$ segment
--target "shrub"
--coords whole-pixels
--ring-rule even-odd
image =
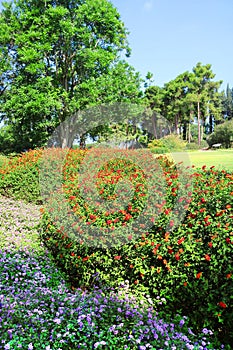
[[[152,153],[159,153],[164,154],[162,153],[167,153],[175,151],[181,151],[185,149],[186,143],[177,135],[172,134],[159,139],[157,139],[152,141],[148,144],[148,148],[150,149]]]
[[[66,156],[66,162],[63,168],[64,181],[57,194],[45,210],[42,219],[41,239],[52,253],[54,260],[66,273],[71,284],[75,287],[84,287],[90,290],[97,282],[117,289],[120,283],[128,280],[131,289],[147,294],[154,298],[158,295],[166,299],[166,305],[159,310],[165,319],[172,317],[177,313],[189,315],[194,330],[200,332],[203,326],[216,331],[221,339],[228,343],[233,341],[233,336],[231,323],[233,315],[231,298],[233,293],[232,278],[233,269],[232,264],[233,231],[232,216],[233,176],[224,171],[219,172],[203,167],[202,171],[191,173],[185,186],[188,192],[187,196],[183,195],[179,174],[176,167],[170,166],[168,162],[163,162],[164,176],[166,180],[166,194],[158,208],[159,215],[152,219],[153,226],[146,230],[142,227],[135,233],[130,225],[136,218],[138,213],[148,200],[147,181],[140,169],[134,169],[129,162],[108,162],[108,166],[97,171],[99,182],[90,182],[90,186],[96,185],[104,200],[111,201],[114,197],[117,181],[131,172],[135,175],[135,181],[130,180],[138,190],[124,212],[96,212],[88,201],[88,197],[83,196],[78,186],[80,178],[79,167],[81,163],[79,153],[73,151]],[[124,235],[125,243],[108,247],[97,247],[92,244],[90,235],[89,240],[82,239],[88,231],[85,227],[95,227],[100,241],[103,237],[104,228],[108,227],[112,228],[112,233],[120,236],[122,229],[128,226],[128,235]],[[176,228],[172,210],[178,202],[177,210],[186,209],[185,219]],[[83,179],[88,192],[89,178]],[[145,160],[150,164],[150,158]]]
[[[209,145],[208,144],[205,140],[202,140],[199,146],[197,142],[195,142],[187,143],[186,148],[188,150],[197,150],[205,148],[208,148]]]
[[[21,199],[28,202],[41,203],[41,199],[39,183],[39,168],[38,164],[42,154],[42,150],[33,150],[27,152],[7,158],[0,168],[0,194],[17,199]]]
[[[231,140],[233,136],[233,120],[230,120],[216,126],[214,132],[210,135],[208,136],[207,141],[210,146],[211,146],[216,143],[222,143],[222,145],[226,148],[230,148],[231,146]]]

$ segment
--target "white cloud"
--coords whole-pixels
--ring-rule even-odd
[[[144,4],[144,9],[148,11],[152,9],[153,5],[153,1],[151,0],[147,0]]]

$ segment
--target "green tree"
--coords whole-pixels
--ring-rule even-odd
[[[220,100],[220,96],[218,90],[222,82],[223,81],[219,81],[215,82],[212,80],[215,76],[211,69],[211,64],[202,65],[201,63],[197,63],[197,64],[193,69],[193,73],[191,76],[191,81],[189,95],[189,100],[193,102],[196,106],[196,110],[198,129],[198,145],[200,145],[202,140],[204,120],[205,120],[206,116],[214,115],[214,119],[219,119],[221,115]]]
[[[149,132],[148,137],[148,141],[153,138],[157,139],[165,135],[167,132],[163,135],[162,134],[162,130],[160,130],[163,123],[162,122],[161,117],[163,113],[164,107],[164,89],[158,86],[149,86],[145,91],[144,97],[145,111],[145,117],[144,124],[142,124],[142,128],[148,130]],[[171,131],[170,129],[168,132],[170,133]]]
[[[79,111],[94,104],[112,101],[123,101],[128,98],[137,100],[140,96],[140,80],[138,74],[125,62],[120,60],[123,51],[129,57],[130,51],[127,40],[127,32],[118,12],[108,0],[72,0],[68,1],[16,0],[12,3],[5,4],[0,16],[0,54],[1,58],[0,71],[1,75],[0,82],[0,112],[6,124],[11,124],[13,132],[17,140],[16,150],[35,147],[43,145],[56,127],[68,118]],[[68,145],[63,141],[64,146]]]
[[[223,117],[228,119],[232,119],[233,115],[233,90],[231,89],[230,88],[228,83],[227,85],[226,92],[223,92],[222,104],[223,112]]]
[[[173,80],[164,85],[165,91],[165,104],[164,113],[173,125],[174,132],[180,135],[182,130],[186,130],[186,124],[189,122],[189,118],[187,116],[187,99],[186,99],[189,89],[190,85],[190,73],[187,71],[177,76],[174,80]]]
[[[221,143],[225,148],[229,148],[232,146],[233,132],[233,120],[228,120],[223,123],[216,126],[214,132],[208,136],[207,141],[210,146],[211,146],[216,143]]]

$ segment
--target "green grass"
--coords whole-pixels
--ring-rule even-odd
[[[200,168],[204,165],[208,166],[206,167],[215,166],[216,170],[223,170],[223,169],[230,172],[233,172],[233,149],[229,149],[231,150],[210,150],[204,151],[200,150],[196,151],[176,152],[175,152],[171,154],[175,161],[176,162],[183,161],[185,165],[193,165],[198,168]]]

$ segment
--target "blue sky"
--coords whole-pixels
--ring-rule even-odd
[[[127,60],[144,78],[148,71],[152,72],[154,76],[154,84],[161,86],[187,70],[191,71],[194,66],[199,62],[204,64],[211,63],[213,72],[216,74],[215,80],[223,80],[220,90],[226,89],[227,83],[233,88],[233,0],[110,0],[118,10],[124,23],[130,32],[128,39],[132,51],[131,58]],[[2,0],[0,0],[0,9]]]
[[[112,4],[117,8],[123,21],[130,32],[128,39],[132,52],[131,57],[128,61],[144,78],[148,71],[152,72],[154,76],[154,84],[161,86],[165,83],[173,79],[178,75],[186,71],[191,71],[194,66],[199,62],[203,64],[211,63],[213,72],[216,74],[214,80],[223,80],[220,90],[225,90],[228,82],[230,87],[233,87],[233,0],[111,0]]]

